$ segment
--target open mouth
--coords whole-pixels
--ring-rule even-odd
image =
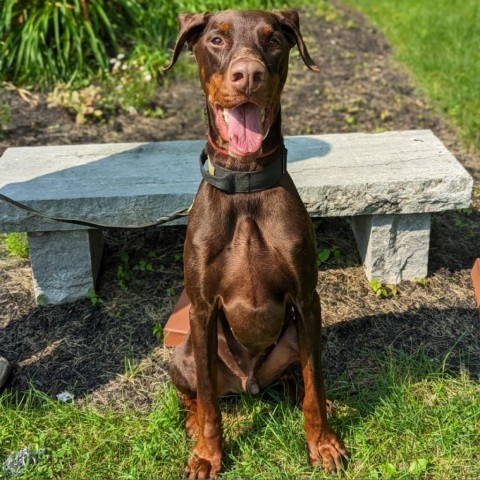
[[[230,152],[242,156],[254,154],[260,151],[264,137],[265,111],[266,110],[251,102],[247,102],[232,108],[226,108],[216,105],[215,110],[216,124],[220,134],[224,140],[228,142]]]

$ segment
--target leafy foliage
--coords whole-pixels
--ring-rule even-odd
[[[397,290],[394,284],[388,284],[384,285],[376,276],[369,282],[369,286],[378,297],[382,298],[386,298],[397,295]]]
[[[10,122],[12,116],[12,112],[11,108],[8,104],[4,103],[1,102],[1,99],[0,101],[0,128],[1,128],[6,125]]]
[[[101,98],[101,91],[100,87],[91,85],[77,90],[70,90],[66,84],[58,84],[53,91],[48,94],[47,101],[49,107],[64,107],[73,111],[75,114],[76,123],[81,124],[85,123],[87,117],[101,117],[103,112],[95,106]]]
[[[117,32],[129,32],[142,16],[141,3],[137,0],[120,0],[114,3],[103,0],[61,0],[54,1],[32,0],[6,0],[0,8],[0,70],[3,77],[12,81],[37,87],[44,87],[56,81],[73,81],[77,78],[86,78],[103,70],[107,70],[109,65],[108,58],[118,49]]]
[[[12,232],[14,233],[9,233],[4,236],[5,245],[7,249],[10,254],[25,259],[29,257],[29,250],[27,237],[26,233]]]
[[[129,65],[143,66],[154,77],[158,76],[168,54],[167,47],[177,36],[176,18],[178,13],[227,8],[234,2],[204,1],[194,3],[190,1],[168,2],[164,0],[120,0],[113,2],[105,0],[5,0],[0,3],[0,80],[6,80],[29,87],[48,89],[58,82],[69,83],[76,87],[86,85],[94,78],[103,77],[110,72],[111,66],[110,60],[120,53],[126,54]],[[276,0],[264,0],[255,3],[251,0],[240,0],[234,8],[270,8]]]
[[[327,262],[332,256],[337,259],[341,257],[341,252],[340,250],[337,246],[333,245],[335,246],[327,247],[318,252],[317,257],[317,265],[320,266]]]

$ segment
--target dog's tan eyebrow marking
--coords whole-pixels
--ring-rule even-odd
[[[220,23],[218,29],[220,33],[225,34],[229,32],[231,27],[229,23],[224,21]]]
[[[270,36],[274,32],[273,28],[269,25],[264,25],[262,28],[262,33],[266,36]]]

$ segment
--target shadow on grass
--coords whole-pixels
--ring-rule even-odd
[[[336,401],[342,410],[331,421],[333,428],[344,437],[356,463],[352,466],[349,478],[369,473],[361,469],[363,462],[357,459],[365,453],[355,436],[377,418],[376,408],[388,399],[395,387],[428,379],[433,372],[447,371],[455,377],[466,371],[471,378],[480,374],[480,345],[477,310],[465,308],[423,308],[400,313],[368,316],[325,327],[323,353],[328,398]],[[258,396],[234,396],[220,400],[225,428],[224,478],[310,478],[314,471],[321,479],[327,476],[309,466],[301,412],[288,402],[287,395],[280,389],[270,389]],[[66,387],[77,381],[77,395],[97,389],[122,372],[125,348],[115,336],[121,331],[109,327],[110,316],[98,317],[95,324],[87,317],[82,325],[71,325],[68,320],[70,306],[62,307],[65,315],[63,330],[52,324],[52,352],[22,367],[22,376],[31,375],[33,379],[47,380],[49,371],[57,387],[64,382]],[[185,448],[186,434],[180,424],[183,416],[178,403],[166,411],[160,408],[156,435],[162,436],[165,414],[171,429],[175,428],[183,439],[181,451],[171,444],[166,447],[167,462],[184,465],[188,457]],[[130,346],[139,360],[150,355],[154,345],[149,324],[138,324],[132,319],[124,327],[130,339]],[[96,366],[96,358],[109,353],[114,366],[110,371],[103,371],[105,364]],[[83,346],[74,357],[68,357],[68,342],[81,341]],[[391,425],[385,427],[378,436],[387,435],[393,443],[396,429]],[[90,383],[82,385],[84,371],[90,372]],[[37,385],[37,390],[50,392],[50,384]],[[65,347],[59,349],[54,343],[61,340]],[[22,335],[21,325],[16,324],[17,334]],[[398,379],[391,375],[396,371],[400,372]],[[27,356],[32,352],[25,350],[23,355]],[[41,320],[48,323],[48,315]],[[29,318],[18,320],[28,322]]]
[[[474,308],[460,308],[425,308],[363,317],[324,327],[323,365],[326,376],[332,378],[347,375],[355,385],[355,371],[361,371],[371,364],[373,358],[391,351],[413,356],[422,353],[437,365],[444,365],[447,371],[457,375],[460,369],[467,372],[473,377],[480,375],[480,337],[478,311]]]

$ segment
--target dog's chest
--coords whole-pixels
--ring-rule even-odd
[[[274,227],[270,225],[263,225],[251,217],[242,217],[237,221],[230,240],[225,246],[221,261],[223,262],[222,285],[227,287],[231,282],[238,289],[240,278],[246,288],[251,287],[251,293],[254,297],[256,292],[268,286],[271,294],[276,290],[285,291],[294,276],[295,267],[294,249],[283,234],[281,226]]]
[[[218,260],[219,281],[217,293],[222,300],[221,307],[225,314],[229,326],[238,342],[253,354],[258,354],[277,341],[284,323],[288,294],[295,296],[296,284],[295,272],[288,252],[282,252],[282,243],[275,232],[265,232],[250,216],[238,221],[231,241],[226,245],[222,256]]]

